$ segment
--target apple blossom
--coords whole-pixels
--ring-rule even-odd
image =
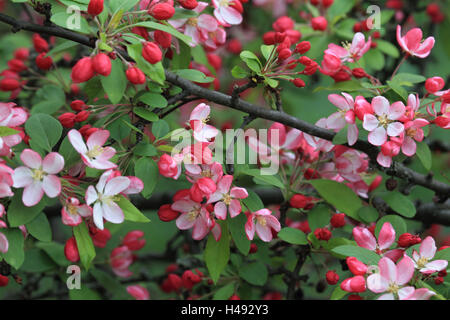
[[[281,230],[281,226],[280,223],[276,217],[272,215],[271,211],[267,209],[262,209],[248,214],[247,222],[245,225],[245,229],[248,240],[253,240],[255,231],[259,237],[262,241],[267,242],[271,241],[273,237],[272,230],[277,232]]]
[[[429,236],[422,241],[418,252],[415,250],[413,250],[413,257],[415,266],[421,273],[426,274],[431,274],[446,269],[449,261],[443,260],[435,260],[431,261],[435,255],[437,249],[433,237]]]
[[[414,28],[408,31],[405,36],[401,36],[401,27],[402,26],[398,25],[396,31],[397,40],[402,49],[407,53],[412,56],[416,56],[420,58],[426,58],[430,53],[433,47],[434,47],[435,41],[434,37],[429,37],[423,41],[423,36],[421,28]]]
[[[241,205],[239,199],[244,199],[248,197],[248,194],[245,188],[235,187],[231,187],[233,176],[229,175],[226,175],[218,182],[216,191],[209,197],[208,203],[215,203],[214,208],[214,213],[216,217],[222,220],[226,220],[227,210],[227,205],[230,213],[231,219],[238,215],[241,211]]]

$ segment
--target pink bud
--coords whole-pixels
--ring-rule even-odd
[[[430,93],[434,93],[440,90],[444,87],[445,83],[444,79],[443,79],[440,77],[434,77],[427,79],[425,83],[425,89]]]
[[[112,67],[110,58],[104,53],[98,53],[97,55],[92,58],[92,62],[94,71],[99,74],[105,76],[109,76],[111,72]]]
[[[346,262],[349,268],[349,269],[355,276],[362,275],[366,274],[368,268],[367,267],[364,263],[360,262],[357,258],[353,257],[347,257]]]
[[[80,59],[72,69],[71,77],[73,82],[76,83],[80,83],[85,82],[91,79],[95,75],[92,61],[90,57],[85,57],[81,59]]]

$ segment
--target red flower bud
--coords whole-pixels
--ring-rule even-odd
[[[216,54],[212,53],[208,53],[207,56],[208,61],[212,67],[216,70],[216,72],[220,70],[222,66],[222,60],[220,56]]]
[[[0,81],[0,91],[13,91],[19,88],[20,88],[21,84],[17,79],[9,78],[5,78],[1,80]]]
[[[18,73],[23,71],[27,69],[27,67],[22,60],[18,59],[13,59],[9,61],[7,63],[11,71]]]
[[[64,248],[64,252],[66,259],[72,262],[78,262],[80,258],[78,249],[76,241],[74,237],[72,237],[67,240]]]
[[[234,294],[227,300],[241,300],[239,296],[235,294]]]
[[[331,225],[335,228],[339,228],[345,226],[346,222],[345,221],[345,214],[343,213],[337,213],[333,215],[330,221]]]
[[[126,76],[127,78],[131,83],[136,85],[143,84],[146,82],[146,77],[145,75],[139,68],[135,67],[130,67],[126,72]]]
[[[331,6],[334,2],[334,0],[322,0],[322,6],[325,8],[327,8]]]
[[[278,56],[279,60],[285,60],[291,56],[292,54],[291,50],[286,48],[280,51]]]
[[[132,251],[136,251],[141,249],[145,246],[146,242],[146,240],[141,238],[145,237],[144,236],[144,232],[140,230],[135,230],[127,233],[122,242],[122,244],[126,246]]]
[[[91,239],[92,237],[93,243],[97,248],[102,248],[106,247],[107,243],[111,238],[111,234],[109,230],[105,228],[106,229],[101,230],[94,227],[90,229]],[[94,129],[98,130],[97,128],[92,128],[90,129]],[[85,137],[86,140],[89,137]],[[81,133],[81,128],[80,131]]]
[[[35,61],[38,68],[42,70],[48,70],[52,67],[53,61],[51,57],[50,56],[46,57],[46,53],[41,53],[36,57],[36,61]]]
[[[302,35],[298,30],[286,30],[285,32],[287,36],[291,42],[292,44],[296,43],[301,39]]]
[[[48,42],[44,39],[38,34],[34,34],[32,40],[33,40],[33,44],[35,49],[38,53],[47,52],[49,51],[49,47]]]
[[[411,246],[416,244],[421,243],[421,239],[419,236],[413,235],[409,233],[405,233],[401,235],[400,235],[398,240],[397,242],[398,246],[403,248],[407,248]]]
[[[264,44],[269,45],[271,45],[275,44],[275,40],[276,32],[272,31],[268,31],[270,32],[266,32],[263,36],[263,40]]]
[[[296,208],[304,209],[305,208],[312,203],[312,198],[310,197],[308,197],[302,194],[296,194],[290,199],[290,203],[291,207]]]
[[[171,18],[174,15],[175,11],[174,7],[170,3],[164,2],[159,2],[161,3],[157,3],[151,7],[148,11],[149,14],[154,18],[158,20],[167,20]]]
[[[281,32],[285,32],[286,30],[290,30],[294,28],[295,23],[294,22],[290,17],[286,16],[281,16],[283,17],[279,17],[272,25],[273,29],[276,31]]]
[[[442,277],[436,277],[434,281],[436,285],[440,285],[441,284],[444,282],[444,278]]]
[[[290,81],[296,86],[296,87],[301,88],[305,87],[306,84],[305,83],[302,79],[298,78],[295,79]]]
[[[311,45],[309,41],[302,41],[296,45],[296,47],[295,51],[301,54],[303,54],[307,52],[311,49]]]
[[[92,58],[92,63],[94,71],[99,74],[105,76],[109,76],[111,72],[112,67],[110,57],[104,53],[98,53],[97,55]]]
[[[366,274],[368,267],[363,263],[356,258],[354,257],[347,257],[346,260],[347,266],[348,264],[349,269],[355,276],[362,275]]]
[[[353,30],[355,33],[363,31],[362,30],[362,24],[360,22],[356,22],[353,27]]]
[[[161,50],[157,44],[153,42],[146,42],[143,47],[142,54],[145,60],[152,64],[155,64],[162,60],[162,54]]]
[[[6,276],[0,274],[0,287],[5,287],[7,286],[9,282],[9,278]]]
[[[19,48],[15,50],[14,54],[14,58],[22,60],[27,60],[29,56],[29,49],[25,48]]]
[[[328,241],[332,236],[331,231],[326,228],[319,228],[314,231],[314,234],[318,240],[323,240]]]
[[[312,19],[311,20],[311,25],[314,30],[325,31],[327,28],[328,23],[325,17],[321,16],[320,16]]]
[[[425,89],[430,93],[434,93],[440,90],[444,87],[445,83],[444,79],[440,77],[433,77],[428,79],[427,79],[425,83]]]
[[[154,38],[157,43],[163,48],[165,49],[170,47],[171,45],[171,39],[172,39],[170,34],[166,32],[158,30],[155,30],[154,34]]]
[[[158,211],[158,215],[161,221],[168,222],[176,219],[179,215],[179,213],[171,209],[171,205],[169,204],[164,204],[166,205],[161,206]]]
[[[85,82],[91,79],[95,75],[92,61],[90,57],[85,57],[81,59],[80,59],[72,69],[71,77],[73,82],[76,83],[80,83]]]
[[[134,27],[131,29],[132,33],[133,33],[142,37],[148,41],[149,39],[149,34],[146,28],[142,27]]]
[[[171,285],[172,291],[179,291],[183,285],[182,280],[178,275],[174,274],[169,274],[167,279],[168,279],[169,284]]]
[[[361,296],[354,294],[348,296],[348,300],[364,300]]]
[[[313,168],[308,168],[304,173],[304,177],[306,180],[310,180],[319,178],[319,174],[316,169],[315,171]]]
[[[330,270],[331,271],[327,271],[326,276],[326,280],[329,285],[334,285],[338,283],[339,279],[339,275],[334,271]]]
[[[188,290],[191,290],[194,285],[200,282],[201,282],[201,277],[193,272],[189,270],[187,270],[183,273],[182,278],[183,283],[184,287]]]
[[[352,69],[352,75],[356,78],[360,79],[361,78],[367,77],[368,76],[364,69],[362,68],[356,68]]]
[[[232,53],[238,55],[242,50],[242,46],[241,42],[237,39],[231,39],[227,44],[227,50]]]
[[[78,112],[79,111],[83,111],[86,107],[86,105],[84,101],[80,100],[73,100],[70,105],[72,109],[73,110]]]
[[[392,9],[398,10],[402,10],[403,8],[403,4],[402,0],[388,0],[386,3],[386,7]]]
[[[93,16],[97,16],[98,15],[103,11],[104,7],[104,1],[102,0],[90,0],[88,7],[88,13]]]
[[[351,278],[346,279],[341,283],[340,288],[345,291],[348,292],[362,292],[366,291],[366,282],[363,276],[359,275]]]
[[[80,112],[76,115],[75,120],[77,122],[83,122],[87,120],[90,115],[90,112],[85,110],[84,110]]]
[[[249,253],[252,254],[257,252],[258,251],[258,247],[255,243],[251,243]]]
[[[64,113],[58,117],[58,121],[59,120],[63,127],[67,128],[71,128],[75,125],[75,121],[76,115],[73,113]]]
[[[198,6],[198,2],[195,0],[178,0],[179,4],[184,8],[190,10],[194,9]]]
[[[383,178],[381,177],[383,176],[378,175],[372,182],[369,186],[369,187],[368,191],[371,192],[377,188],[381,183]]]

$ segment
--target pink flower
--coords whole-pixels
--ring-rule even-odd
[[[366,283],[365,279],[362,275],[358,275],[353,277],[346,279],[341,283],[340,288],[345,291],[348,292],[365,292],[366,290]]]
[[[159,173],[165,177],[172,178],[176,180],[178,179],[181,173],[181,164],[176,162],[174,158],[167,154],[163,154],[158,162]]]
[[[12,176],[14,172],[15,171],[11,168],[3,164],[0,164],[0,198],[9,197],[13,196],[14,194],[11,189],[13,185],[13,180]]]
[[[82,222],[82,218],[92,216],[92,208],[85,204],[82,205],[78,199],[73,197],[71,197],[66,200],[65,206],[61,210],[63,224],[70,226],[77,226]]]
[[[432,296],[436,294],[436,293],[426,288],[418,288],[420,289],[415,289],[414,293],[413,293],[403,300],[427,300],[431,298]]]
[[[404,126],[405,129],[403,142],[402,147],[402,152],[406,155],[412,157],[416,152],[416,145],[415,141],[421,142],[424,138],[424,133],[422,128],[430,124],[427,120],[419,118],[405,123]]]
[[[50,153],[42,160],[41,156],[36,152],[30,149],[26,149],[21,152],[20,158],[25,165],[15,169],[13,174],[14,188],[25,188],[22,196],[22,200],[25,206],[31,207],[39,203],[45,193],[48,197],[53,198],[57,197],[61,191],[61,183],[59,179],[56,175],[58,173],[64,168],[64,158],[59,154],[55,152]]]
[[[0,103],[0,126],[4,126],[12,128],[15,128],[25,123],[28,117],[27,112],[23,108],[17,107],[15,103]],[[18,144],[22,141],[22,136],[18,133],[8,136],[0,137],[0,155],[8,155],[11,149],[10,148]]]
[[[320,138],[304,133],[303,135],[306,141],[310,146],[314,148],[314,151],[330,152],[334,147],[334,145],[330,141]],[[326,128],[326,124],[327,120],[326,118],[321,118],[316,122],[316,126],[323,128]]]
[[[429,37],[424,41],[422,42],[423,35],[421,28],[415,28],[408,31],[406,35],[402,37],[401,34],[401,27],[399,24],[397,27],[397,40],[402,49],[410,55],[412,56],[416,56],[420,58],[425,58],[429,55],[431,51],[434,46],[435,41],[434,37]]]
[[[350,146],[356,143],[358,136],[359,131],[357,126],[355,122],[355,114],[354,101],[352,96],[348,94],[343,92],[341,96],[336,94],[332,94],[328,96],[329,101],[341,110],[333,114],[328,117],[326,122],[327,128],[334,130],[341,130],[348,124],[347,140]]]
[[[203,205],[199,203],[193,201],[189,199],[182,199],[177,201],[176,201],[171,205],[171,209],[183,213],[177,218],[176,223],[177,227],[181,230],[187,230],[193,228],[192,238],[196,240],[200,240],[204,238],[208,233],[210,231],[211,221],[209,213]]]
[[[109,130],[99,130],[90,135],[85,145],[82,136],[79,131],[73,129],[69,131],[68,136],[69,140],[76,151],[80,154],[83,161],[87,166],[93,168],[103,170],[111,169],[117,167],[117,165],[109,161],[108,160],[114,156],[116,152],[115,148],[109,147],[103,147],[109,137]]]
[[[5,253],[7,252],[9,247],[9,243],[8,240],[4,234],[0,232],[0,251],[1,253]]]
[[[389,141],[385,142],[381,147],[381,151],[378,155],[377,157],[377,161],[381,166],[389,168],[391,166],[392,162],[392,158],[396,156],[400,153],[400,149],[403,143],[403,139],[394,137]]]
[[[390,222],[385,222],[382,227],[379,233],[378,241],[371,232],[367,228],[359,227],[355,227],[352,232],[355,240],[358,246],[365,248],[369,250],[374,251],[378,254],[388,257],[394,261],[398,260],[403,252],[403,250],[398,249],[387,251],[387,250],[395,241],[395,231]]]
[[[93,209],[93,216],[95,225],[101,230],[104,230],[103,219],[104,219],[112,223],[119,224],[124,221],[124,214],[122,210],[116,202],[120,199],[116,196],[125,191],[130,185],[130,179],[127,177],[119,176],[109,179],[112,172],[109,170],[102,174],[96,186],[89,186],[85,196],[87,205],[91,205],[94,204]]]
[[[413,257],[415,266],[421,273],[426,274],[430,274],[441,271],[446,269],[449,261],[443,260],[435,260],[430,262],[433,258],[436,252],[436,248],[435,241],[432,236],[429,236],[423,240],[420,246],[419,253],[415,250],[413,250]]]
[[[212,0],[214,7],[214,14],[217,19],[222,25],[226,26],[235,25],[239,25],[242,21],[242,5],[239,0]]]
[[[131,296],[137,300],[150,300],[150,296],[148,290],[142,286],[140,285],[130,285],[132,286],[127,286],[126,290]]]
[[[245,227],[246,235],[249,240],[253,240],[255,231],[261,240],[265,242],[269,242],[273,239],[272,230],[279,232],[281,228],[281,226],[277,218],[271,214],[271,211],[267,209],[262,209],[255,212],[249,214]]]
[[[372,105],[375,115],[371,114],[364,114],[363,128],[369,132],[368,139],[371,144],[378,146],[380,146],[387,141],[387,136],[395,137],[400,135],[404,130],[403,123],[394,121],[401,118],[405,112],[405,105],[401,102],[396,102],[390,105],[388,100],[382,96],[378,96],[372,99]]]
[[[347,61],[352,63],[357,61],[370,49],[371,45],[371,36],[366,43],[364,34],[358,31],[354,36],[351,44],[347,43],[342,47],[332,43],[328,45],[328,49],[324,52],[330,54],[331,54],[341,59],[342,62],[347,62]]]
[[[388,292],[378,297],[378,300],[393,300],[397,298],[400,300],[404,300],[414,294],[415,289],[411,286],[404,286],[412,279],[414,272],[414,264],[411,258],[405,255],[401,261],[397,265],[390,259],[386,257],[380,259],[378,264],[379,272],[371,275],[367,278],[367,285],[370,290],[375,293],[381,293]]]
[[[191,127],[193,131],[194,138],[198,141],[203,142],[209,142],[209,140],[213,138],[218,134],[218,130],[214,127],[206,124],[209,119],[210,110],[210,106],[203,103],[201,103],[193,110],[190,116],[189,122]]]
[[[113,249],[110,255],[110,261],[113,272],[119,277],[126,278],[130,277],[133,273],[129,270],[129,266],[133,263],[134,259],[132,251],[128,247],[124,245]]]
[[[328,52],[325,52],[321,67],[321,69],[320,69],[323,74],[330,75],[330,76],[335,74],[340,70],[342,65],[341,62],[340,58],[333,54]]]
[[[227,210],[227,205],[230,213],[231,218],[236,217],[241,211],[241,205],[239,199],[244,199],[248,197],[248,194],[245,188],[235,187],[231,188],[233,177],[232,175],[226,175],[218,182],[216,192],[211,195],[207,203],[212,203],[216,202],[214,206],[214,213],[216,217],[222,220],[226,220]]]

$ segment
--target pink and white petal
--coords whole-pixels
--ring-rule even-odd
[[[116,150],[112,147],[104,147],[101,154],[95,158],[97,159],[95,160],[104,161],[108,160],[111,158],[116,154]]]
[[[347,99],[340,95],[336,94],[331,94],[329,95],[328,96],[328,100],[334,105],[340,109],[346,111],[350,109],[350,106]]]
[[[93,216],[92,215],[92,208],[87,205],[81,205],[77,207],[77,212],[80,216],[85,217]]]
[[[33,174],[32,170],[27,167],[23,166],[15,169],[13,175],[12,173],[13,185],[16,188],[21,188],[31,184],[33,181]]]
[[[219,202],[217,202],[214,207],[214,212],[216,217],[221,220],[225,220],[227,216],[227,207],[225,203],[221,201]]]
[[[415,288],[411,286],[401,288],[398,292],[399,300],[407,300],[410,296],[414,294],[415,290]]]
[[[91,134],[87,140],[86,144],[89,150],[92,150],[95,146],[99,146],[100,147],[104,145],[108,139],[110,134],[108,130],[99,130]]]
[[[389,113],[390,104],[388,100],[385,97],[381,96],[377,96],[372,99],[372,103],[371,104],[375,113],[379,116],[386,115]]]
[[[182,199],[177,201],[176,201],[171,205],[171,209],[175,211],[186,213],[190,212],[197,204],[197,203],[191,200],[187,199]]]
[[[389,286],[389,282],[383,277],[378,273],[377,273],[370,275],[367,279],[367,286],[369,290],[375,293],[379,293],[386,292]]]
[[[385,294],[384,294],[377,298],[377,300],[395,300],[394,295],[391,293],[387,293]]]
[[[98,194],[96,190],[93,186],[89,186],[86,191],[85,198],[87,205],[91,205],[93,203],[98,199]]]
[[[191,219],[190,214],[188,213],[184,213],[177,218],[176,222],[176,226],[181,230],[186,230],[190,229],[194,226],[195,222],[195,219]]]
[[[286,128],[283,124],[276,122],[270,126],[270,127],[268,131],[267,138],[270,145],[274,148],[280,149],[282,145],[284,145],[286,141]]]
[[[400,135],[404,130],[404,126],[402,123],[398,122],[393,122],[395,123],[390,123],[387,127],[387,134],[392,137],[396,137]]]
[[[420,246],[419,253],[420,251],[420,256],[429,259],[433,258],[436,252],[437,247],[436,249],[435,241],[432,236],[427,236],[422,242]]]
[[[414,28],[410,30],[409,30],[404,37],[404,39],[405,43],[409,50],[414,52],[418,49],[422,40],[423,36],[422,30],[419,28]]]
[[[432,270],[434,270],[434,272],[438,272],[443,270],[447,268],[448,264],[448,261],[444,260],[435,260],[430,262],[425,265],[425,269]],[[421,271],[422,273],[422,268]]]
[[[379,125],[379,121],[378,121],[377,117],[372,114],[365,114],[364,117],[363,124],[363,128],[368,131],[372,131],[376,129]]]
[[[414,274],[415,269],[413,260],[408,256],[406,255],[398,262],[397,267],[397,278],[396,283],[401,286],[404,285],[409,282],[412,278]]]
[[[241,23],[243,19],[241,14],[235,9],[232,7],[229,6],[225,7],[219,7],[218,10],[220,15],[225,22],[231,25],[237,25]]]
[[[267,216],[272,214],[272,213],[269,209],[263,208],[265,209],[261,209],[254,212],[255,215]]]
[[[380,152],[377,157],[377,163],[384,167],[389,168],[391,166],[392,162],[392,157],[388,156],[386,156],[381,152]]]
[[[117,168],[117,165],[109,161],[103,160],[99,160],[95,159],[88,162],[90,163],[86,163],[86,165],[92,168],[98,169],[101,170],[106,170],[113,169]]]
[[[43,180],[42,187],[45,193],[49,198],[53,198],[58,196],[61,192],[61,182],[59,178],[57,176],[53,175],[48,175],[43,178]]]
[[[257,222],[256,225],[256,232],[260,239],[265,242],[270,242],[272,239],[273,238],[271,230],[267,225],[264,226]]]
[[[217,190],[223,194],[228,193],[228,190],[229,192],[233,180],[233,176],[231,175],[226,175],[222,177],[222,179],[218,182],[217,186]]]
[[[347,123],[345,119],[343,114],[339,112],[335,112],[337,113],[334,113],[327,118],[327,123],[326,121],[327,128],[334,130],[339,130],[343,128],[344,128]]]
[[[233,218],[240,214],[242,210],[241,205],[239,200],[234,199],[230,201],[229,210],[231,218]]]
[[[281,226],[280,223],[276,217],[272,215],[270,215],[266,217],[266,223],[269,227],[277,232],[279,232],[281,230]]]
[[[111,196],[116,195],[122,192],[128,188],[130,184],[130,180],[128,177],[120,176],[118,177],[113,178],[107,182],[105,187],[104,194],[106,196]]]
[[[56,174],[60,172],[64,167],[64,159],[59,153],[55,152],[50,152],[44,159],[42,163],[42,168],[46,173],[51,174]]]
[[[231,187],[230,195],[234,198],[240,199],[244,199],[248,197],[248,193],[246,189],[245,188],[237,187],[233,187],[232,189]]]
[[[223,193],[219,191],[215,190],[217,191],[211,195],[208,200],[207,203],[214,203],[221,200],[223,197]]]
[[[249,240],[253,240],[256,229],[256,228],[254,220],[254,215],[252,214],[248,216],[247,221],[245,225],[245,229],[246,235]]]
[[[387,140],[387,135],[386,130],[382,127],[380,126],[373,131],[369,133],[368,137],[368,141],[372,144],[376,146],[380,146],[384,144]]]
[[[434,47],[435,41],[434,37],[428,37],[419,47],[414,53],[414,55],[419,57],[422,58],[426,58],[430,53],[433,47]]]
[[[190,120],[199,120],[201,121],[207,119],[210,113],[210,106],[205,104],[206,103],[202,103],[195,107],[191,113],[189,121]]]
[[[378,264],[380,272],[381,277],[385,278],[388,282],[392,282],[395,283],[397,279],[397,268],[394,262],[388,258],[384,257],[380,259]]]
[[[5,253],[7,252],[9,248],[9,244],[8,240],[4,234],[0,232],[0,251],[1,253]]]
[[[415,141],[410,137],[406,136],[403,142],[402,147],[402,152],[407,156],[411,157],[416,153],[416,149],[417,147]]]
[[[79,131],[78,131],[74,129],[70,130],[68,134],[68,138],[70,142],[74,148],[77,152],[83,154],[87,152],[87,148],[82,136]]]
[[[82,221],[82,219],[80,215],[72,214],[68,213],[64,207],[61,211],[62,219],[63,224],[70,226],[75,226],[79,225]]]
[[[359,131],[357,126],[355,125],[357,124],[349,124],[348,126],[348,130],[347,134],[348,144],[351,146],[355,144],[358,139]]]
[[[209,230],[208,224],[206,220],[200,217],[195,220],[195,222],[192,233],[192,238],[195,240],[201,240],[208,234]]]
[[[30,207],[35,205],[39,203],[44,195],[44,191],[42,187],[42,182],[38,181],[35,181],[29,185],[25,187],[24,192],[23,190],[22,200],[25,206]]]
[[[302,141],[302,133],[300,130],[296,129],[292,129],[287,133],[285,142],[282,146],[282,150],[283,149],[293,150],[298,149]]]
[[[358,246],[365,248],[369,250],[375,250],[377,245],[376,240],[372,233],[366,228],[358,227],[354,227],[352,233],[354,238],[357,243]]]
[[[384,254],[383,256],[388,258],[392,260],[393,262],[397,262],[404,254],[404,250],[400,249],[392,249],[394,250],[390,250],[385,253]]]
[[[35,169],[40,169],[42,165],[42,160],[41,156],[37,152],[30,149],[26,149],[24,150],[23,150],[20,156],[20,158],[25,165],[30,168]]]
[[[206,14],[201,14],[198,18],[198,27],[207,31],[208,32],[213,32],[218,28],[218,24],[216,19],[210,15]]]
[[[110,201],[112,202],[102,202],[103,215],[104,219],[110,222],[115,224],[119,224],[123,222],[124,220],[124,214],[122,210],[117,203]]]
[[[396,120],[400,118],[404,115],[406,109],[404,103],[399,101],[400,102],[395,102],[390,106],[388,115],[388,119],[392,120]]]
[[[220,241],[222,231],[221,228],[220,224],[216,223],[215,223],[213,228],[211,228],[211,232],[213,235],[216,241]]]
[[[387,222],[385,222],[382,227],[380,231],[378,236],[378,240],[379,248],[382,250],[389,248],[394,242],[395,240],[395,231],[391,223]]]
[[[432,296],[436,294],[436,293],[426,288],[418,288],[420,289],[416,289],[408,298],[407,296],[407,300],[427,300],[431,298]]]
[[[102,206],[100,202],[96,202],[94,205],[93,210],[93,218],[95,226],[101,230],[105,229],[104,228],[103,217],[103,210]]]
[[[400,46],[401,46],[403,50],[408,51],[408,49],[405,42],[403,37],[401,35],[401,26],[399,25],[397,25],[396,34],[397,40]]]

